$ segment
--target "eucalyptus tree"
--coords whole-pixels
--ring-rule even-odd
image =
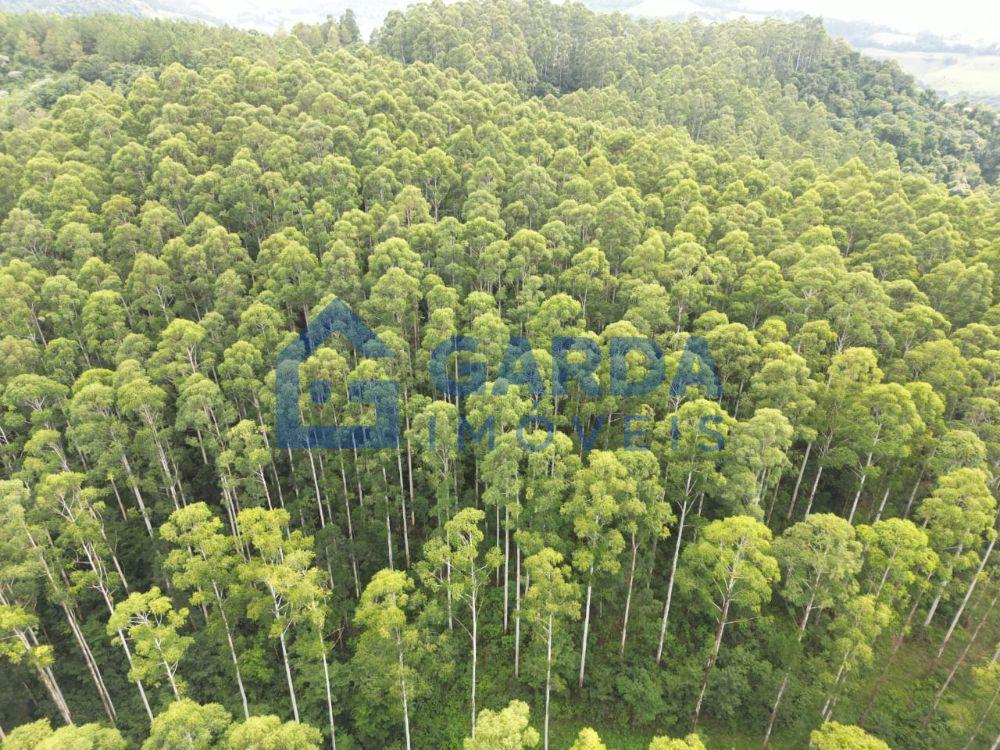
[[[157,685],[165,675],[175,699],[180,700],[183,685],[178,676],[178,665],[195,640],[179,632],[186,622],[188,615],[187,608],[175,609],[168,597],[162,595],[157,586],[146,592],[134,592],[116,605],[107,625],[108,635],[116,635],[120,639],[128,638],[135,646],[135,654],[130,671],[130,677],[136,681],[147,679]]]
[[[782,598],[790,604],[801,609],[801,616],[797,618],[796,639],[801,645],[813,612],[842,607],[854,596],[858,588],[857,575],[861,568],[862,544],[856,540],[854,529],[849,522],[833,514],[815,514],[789,528],[773,543],[774,554],[784,572],[782,579]],[[791,672],[786,670],[776,696],[764,740],[764,747],[768,745]]]
[[[549,724],[554,642],[559,634],[564,636],[567,621],[578,619],[580,613],[579,586],[571,580],[571,572],[568,566],[563,565],[562,555],[547,547],[526,558],[525,565],[530,583],[524,595],[523,607],[536,638],[544,642],[545,654],[545,705],[543,739],[543,748],[549,748]]]
[[[468,608],[467,622],[460,617],[453,618],[466,630],[470,640],[471,654],[470,698],[471,716],[471,733],[475,738],[477,711],[476,704],[480,614],[484,601],[484,590],[488,584],[490,573],[500,567],[502,560],[500,550],[494,547],[483,553],[479,550],[485,535],[480,527],[485,515],[483,511],[475,508],[464,508],[451,517],[444,525],[439,535],[432,538],[425,545],[421,577],[433,590],[444,588],[451,602],[458,601]]]
[[[419,669],[427,647],[424,638],[416,625],[408,620],[408,614],[412,609],[414,583],[405,572],[382,570],[377,573],[365,588],[355,614],[355,622],[363,629],[352,664],[356,667],[357,680],[367,701],[376,706],[387,692],[395,696],[400,702],[406,750],[411,748],[411,713],[414,704],[426,689],[426,682]]]
[[[720,447],[705,430],[714,431],[716,439],[724,442],[734,422],[717,403],[700,398],[682,404],[673,417],[657,426],[654,431],[654,451],[664,459],[664,498],[678,505],[677,523],[673,532],[674,540],[656,657],[657,664],[661,663],[686,525],[690,513],[703,505],[706,495],[717,495],[727,482],[720,471]]]
[[[925,627],[930,624],[949,585],[955,574],[976,565],[979,559],[978,548],[985,536],[993,536],[997,503],[987,485],[987,476],[982,470],[963,468],[942,476],[932,495],[925,500],[918,509],[918,517],[925,522],[931,542],[941,561],[938,586],[924,621]]]
[[[685,548],[682,568],[684,585],[695,593],[699,599],[717,611],[714,637],[709,648],[696,702],[692,714],[692,732],[697,726],[709,680],[717,660],[726,629],[737,612],[751,614],[758,612],[771,598],[773,584],[781,577],[778,563],[771,553],[771,532],[765,525],[750,516],[731,516],[711,523],[703,529],[697,541]]]
[[[235,642],[235,628],[226,607],[231,608],[239,584],[237,573],[241,548],[235,538],[222,532],[222,522],[214,515],[205,503],[194,503],[172,513],[169,520],[160,527],[160,536],[173,547],[164,561],[164,568],[171,573],[171,581],[178,589],[191,591],[190,600],[193,605],[200,606],[213,600],[222,623],[245,718],[249,718],[249,707]]]
[[[289,633],[294,630],[304,631],[311,623],[318,633],[332,743],[336,746],[326,649],[322,637],[322,618],[315,614],[327,594],[321,583],[322,573],[311,565],[313,559],[312,540],[298,530],[290,532],[288,526],[289,516],[286,510],[251,508],[240,512],[237,522],[247,554],[246,558],[238,563],[237,570],[241,580],[252,587],[256,595],[248,604],[248,616],[266,624],[269,636],[279,641],[293,717],[299,722],[299,707],[293,679],[288,642]]]
[[[612,452],[594,450],[588,455],[587,464],[576,473],[572,495],[561,508],[561,513],[572,521],[577,544],[572,556],[573,566],[586,577],[586,591],[578,686],[582,688],[584,683],[591,614],[591,606],[596,574],[615,574],[620,568],[620,556],[624,549],[625,541],[619,528],[623,504],[629,501],[637,491],[636,481],[630,477],[626,468]]]

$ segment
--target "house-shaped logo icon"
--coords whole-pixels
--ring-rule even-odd
[[[375,424],[351,426],[303,424],[299,400],[300,396],[299,367],[322,343],[335,333],[341,333],[356,351],[369,358],[390,358],[395,354],[343,301],[334,299],[301,331],[297,340],[286,347],[277,357],[275,386],[276,404],[276,444],[281,449],[321,448],[332,449],[394,448],[399,444],[398,400],[400,387],[396,381],[352,381],[349,385],[349,402],[375,405]],[[310,384],[310,392],[315,402],[322,403],[330,396],[330,384],[323,380]]]

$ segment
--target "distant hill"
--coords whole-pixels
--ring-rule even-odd
[[[326,2],[311,0],[133,0],[0,0],[0,11],[51,13],[62,15],[120,14],[141,18],[165,18],[203,21],[208,23],[253,29],[267,33],[289,29],[298,23],[319,23],[330,17],[339,17],[349,8],[354,11],[363,37],[367,39],[382,24],[389,11],[405,9],[419,0],[333,0]],[[1000,46],[978,47],[929,32],[906,34],[886,26],[863,21],[825,17],[822,24],[832,36],[842,38],[856,49],[876,58],[893,60],[923,85],[940,93],[950,101],[968,100],[1000,107]],[[770,17],[792,22],[803,17],[802,13],[789,10],[775,10],[764,13],[741,6],[737,0],[583,0],[583,6],[598,12],[621,12],[634,17],[682,20],[692,17],[715,23],[746,19],[760,24]]]
[[[608,118],[625,118],[636,124],[661,123],[685,128],[698,140],[739,149],[748,141],[756,144],[758,153],[823,153],[836,160],[872,141],[893,147],[902,163],[921,166],[957,189],[995,180],[1000,172],[1000,123],[994,111],[972,106],[949,106],[932,91],[924,90],[895,63],[863,55],[825,30],[821,19],[806,17],[793,22],[739,20],[708,24],[695,17],[682,21],[634,19],[619,13],[597,14],[578,4],[554,5],[508,0],[476,0],[456,6],[432,4],[414,6],[405,14],[391,13],[374,41],[384,53],[403,62],[422,61],[469,71],[486,81],[509,82],[526,91],[561,95],[560,106],[572,113],[603,108]]]
[[[65,15],[119,14],[140,18],[166,18],[196,20],[217,24],[225,23],[225,20],[201,11],[187,3],[165,2],[142,2],[142,0],[0,0],[0,11],[14,13],[35,13]]]

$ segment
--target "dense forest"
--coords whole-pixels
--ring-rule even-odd
[[[949,106],[890,64],[860,57],[809,19],[792,24],[646,22],[538,1],[472,0],[393,13],[366,44],[351,14],[273,36],[180,22],[0,14],[0,464],[0,749],[54,750],[556,749],[994,750],[1000,742],[1000,582],[994,557],[1000,455],[1000,122],[991,110]],[[384,346],[380,352],[337,335],[305,347],[294,396],[305,425],[369,425],[378,415],[355,386],[374,380],[398,385],[398,426],[390,448],[283,446],[278,424],[278,355],[312,340],[300,333],[334,303],[349,307]],[[657,373],[646,393],[614,387]],[[648,342],[643,350],[614,353],[621,340]]]

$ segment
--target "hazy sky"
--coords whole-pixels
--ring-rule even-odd
[[[994,0],[948,0],[944,2],[935,2],[904,0],[739,0],[738,4],[750,10],[765,12],[784,8],[811,14],[846,20],[863,20],[886,25],[905,32],[929,31],[944,36],[958,36],[969,41],[981,40],[990,43],[1000,42],[1000,4]]]
[[[699,15],[699,10],[716,11],[724,8],[725,15],[738,15],[741,9],[751,16],[779,11],[804,13],[842,20],[861,20],[883,25],[908,33],[929,31],[945,37],[957,37],[966,42],[1000,43],[1000,3],[995,0],[948,0],[941,2],[922,0],[635,0],[635,4],[625,12],[648,16]],[[417,0],[184,0],[178,3],[179,8],[195,6],[212,16],[239,25],[260,26],[251,19],[266,18],[270,23],[307,18],[321,19],[328,13],[339,15],[347,7],[354,8],[365,34],[380,23],[390,8],[402,8]],[[169,7],[171,0],[157,4]]]

